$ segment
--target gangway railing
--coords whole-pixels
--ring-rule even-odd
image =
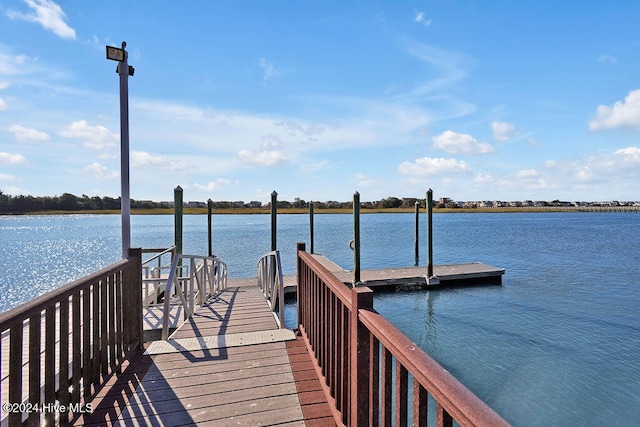
[[[173,259],[169,275],[166,281],[162,320],[162,339],[167,341],[169,333],[169,325],[171,298],[173,294],[177,295],[184,309],[184,320],[188,319],[195,311],[196,306],[203,305],[208,297],[219,293],[227,288],[227,265],[216,257],[177,254]]]
[[[154,253],[156,254],[142,262],[142,288],[143,306],[148,307],[159,303],[164,292],[166,284],[166,280],[176,253],[176,245],[168,248],[142,248],[143,259],[145,254]]]
[[[278,311],[276,318],[279,328],[284,328],[284,284],[281,265],[280,254],[277,249],[262,256],[258,262],[258,270],[257,275],[258,281],[258,285],[262,291],[271,309],[274,313]]]

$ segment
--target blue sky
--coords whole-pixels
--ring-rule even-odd
[[[7,0],[0,3],[0,188],[4,193],[49,196],[67,193],[118,197],[120,193],[118,76],[115,72],[116,63],[105,59],[105,45],[119,46],[126,39],[130,65],[137,71],[129,80],[130,106],[131,195],[132,199],[172,200],[175,186],[183,186],[185,200],[267,200],[274,189],[282,200],[350,200],[356,190],[364,201],[392,197],[424,197],[425,189],[434,188],[434,196],[459,200],[640,200],[640,4],[633,2],[536,1],[310,2],[277,1],[171,2]]]

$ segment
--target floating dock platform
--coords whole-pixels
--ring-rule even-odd
[[[505,269],[478,262],[471,263],[440,265],[435,265],[433,269],[433,275],[430,279],[426,277],[427,270],[425,266],[361,270],[359,286],[367,286],[373,289],[394,287],[398,285],[411,286],[418,286],[431,289],[439,287],[485,285],[501,285],[502,277],[505,273]],[[346,270],[321,254],[312,254],[313,257],[342,282],[351,286],[353,282],[353,271]],[[283,275],[286,294],[295,293],[297,285],[295,275]],[[256,277],[243,279],[229,279],[234,286],[245,286],[256,283]]]

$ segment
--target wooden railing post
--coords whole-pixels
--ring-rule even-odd
[[[296,261],[297,259],[296,280],[297,290],[296,294],[297,302],[297,326],[301,325],[303,321],[303,302],[302,298],[304,298],[304,290],[302,285],[303,281],[302,264],[303,263],[299,255],[300,251],[304,252],[306,249],[306,245],[302,242],[298,242],[296,245]]]
[[[370,408],[369,407],[370,401],[369,394],[370,390],[371,372],[370,360],[371,354],[371,346],[370,333],[367,327],[360,322],[358,314],[358,310],[371,310],[373,307],[373,292],[369,287],[352,288],[352,301],[350,321],[350,349],[351,383],[350,393],[351,399],[351,413],[350,426],[365,426],[369,425]]]
[[[142,251],[139,247],[129,250],[129,258],[135,258],[135,268],[130,268],[123,272],[123,303],[123,327],[125,348],[127,352],[142,350],[143,343],[142,304],[142,282],[141,269]]]

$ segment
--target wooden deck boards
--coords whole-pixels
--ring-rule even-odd
[[[241,425],[306,425],[331,425],[335,423],[303,341],[293,340],[234,347],[206,348],[153,355],[139,355],[103,388],[93,399],[94,412],[75,420],[76,425],[151,425],[170,426],[193,425],[218,426]],[[276,322],[264,298],[257,287],[238,287],[229,289],[200,309],[171,336],[175,340],[278,329]]]

